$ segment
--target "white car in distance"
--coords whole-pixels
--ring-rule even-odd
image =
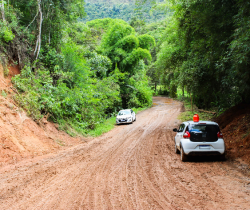
[[[175,137],[175,153],[181,154],[181,160],[184,162],[188,160],[188,156],[203,155],[216,155],[220,156],[223,161],[225,158],[225,145],[222,134],[219,128],[219,126],[216,122],[208,121],[199,121],[199,116],[195,115],[193,121],[184,122],[180,125],[179,129],[173,129],[173,131],[177,133]]]
[[[123,109],[125,110],[120,110],[116,118],[116,124],[132,123],[135,121],[136,121],[136,116],[135,112],[131,109]]]

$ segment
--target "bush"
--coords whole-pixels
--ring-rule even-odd
[[[115,75],[105,78],[101,80],[88,78],[85,82],[70,88],[64,81],[65,77],[58,80],[56,86],[53,85],[53,79],[49,70],[42,68],[32,72],[30,66],[25,66],[20,75],[15,76],[12,80],[15,87],[19,90],[20,94],[16,95],[15,99],[27,112],[34,120],[39,120],[45,115],[49,114],[51,120],[60,124],[61,123],[69,126],[60,126],[65,129],[71,127],[81,133],[85,133],[89,129],[94,129],[96,125],[102,122],[106,119],[106,110],[112,111],[112,107],[117,104],[119,104],[120,99],[119,96],[119,87],[116,83]],[[58,70],[58,74],[65,75],[61,70]],[[66,131],[72,134],[72,130],[68,129]]]

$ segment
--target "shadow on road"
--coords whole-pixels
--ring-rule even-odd
[[[224,162],[228,159],[224,160],[219,156],[189,156],[188,158],[188,162]]]

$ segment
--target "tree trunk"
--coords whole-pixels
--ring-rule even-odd
[[[41,7],[41,0],[37,0],[38,8],[39,15],[38,26],[38,32],[36,45],[34,53],[34,54],[36,61],[38,57],[40,52],[41,46],[41,37],[42,29],[43,15]]]
[[[7,21],[5,19],[4,3],[4,1],[2,1],[2,4],[0,6],[1,6],[1,10],[3,22]]]
[[[192,93],[190,94],[191,100],[191,110],[193,113],[193,100]]]

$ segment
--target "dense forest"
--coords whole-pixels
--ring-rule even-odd
[[[161,76],[162,80],[169,84],[170,89],[175,92],[178,87],[188,91],[198,107],[205,108],[218,107],[220,111],[242,102],[250,102],[250,66],[249,62],[250,54],[250,18],[249,14],[250,10],[250,2],[239,0],[222,1],[218,0],[202,0],[200,1],[179,1],[171,6],[176,10],[174,16],[170,19],[160,42],[160,48],[155,65]]]
[[[6,67],[11,64],[18,64],[22,73],[11,80],[19,93],[15,96],[15,100],[33,119],[38,120],[46,115],[50,120],[58,123],[62,129],[69,127],[82,134],[93,128],[122,108],[152,106],[152,94],[168,94],[172,97],[176,97],[178,89],[188,94],[198,107],[208,109],[216,106],[221,111],[241,102],[249,102],[250,98],[250,28],[249,3],[241,0],[229,1],[212,0],[188,1],[149,1],[145,0],[131,1],[113,1],[55,0],[11,0],[7,1],[1,0],[0,5],[1,12],[0,19],[0,55],[2,65]]]
[[[109,18],[126,20],[124,21],[128,22],[136,18],[138,18],[146,23],[150,23],[155,22],[162,20],[166,17],[166,14],[164,10],[154,9],[156,3],[152,1],[146,1],[144,2],[132,0],[130,1],[112,1],[101,0],[97,1],[86,1],[85,8],[87,15],[86,17],[82,19],[85,22],[90,21],[96,19]],[[163,0],[159,1],[157,2],[163,2],[161,1]],[[171,11],[170,9],[169,12]]]

